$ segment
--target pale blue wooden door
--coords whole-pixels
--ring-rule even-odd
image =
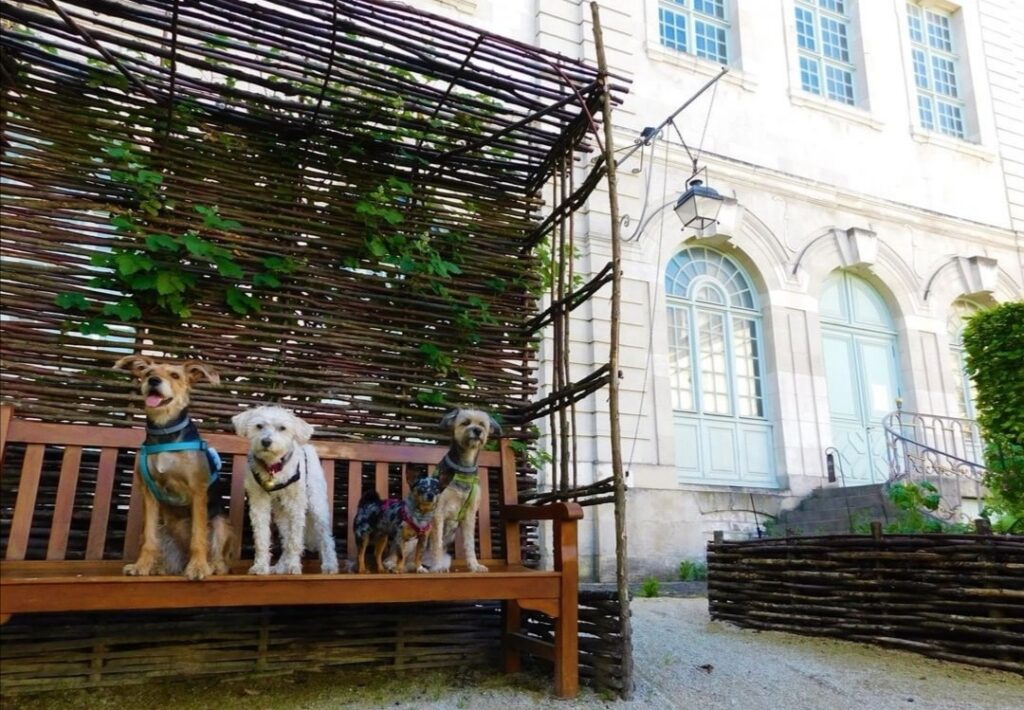
[[[897,341],[889,314],[883,300],[868,283],[846,272],[836,272],[826,283],[822,296],[821,310],[824,360],[832,434],[832,444],[839,452],[841,474],[846,485],[864,485],[888,480],[888,467],[882,418],[894,408],[899,389],[896,362]]]

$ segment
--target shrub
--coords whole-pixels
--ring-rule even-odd
[[[704,562],[684,560],[680,563],[679,570],[679,579],[682,581],[703,581],[707,579],[707,566]]]
[[[967,372],[975,384],[977,417],[986,443],[986,466],[988,470],[984,482],[988,490],[987,511],[1008,516],[1016,520],[1024,519],[1024,377],[1020,376],[1024,355],[1024,302],[1012,302],[978,312],[968,320],[963,336],[966,353]]]
[[[647,577],[642,583],[639,591],[640,597],[651,598],[659,596],[660,590],[660,582],[656,579],[652,577]]]

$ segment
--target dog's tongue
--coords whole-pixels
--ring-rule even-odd
[[[160,405],[163,399],[160,395],[156,394],[149,394],[145,400],[145,404],[147,408],[154,408]]]

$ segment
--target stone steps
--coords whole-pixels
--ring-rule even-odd
[[[888,499],[881,484],[843,488],[828,488],[818,489],[801,501],[796,509],[781,514],[775,526],[776,534],[783,535],[788,528],[799,535],[839,534],[852,532],[854,524],[877,520],[884,523],[894,518],[897,512]]]

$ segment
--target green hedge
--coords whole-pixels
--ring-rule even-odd
[[[977,417],[986,441],[986,464],[989,472],[985,482],[990,492],[989,506],[996,512],[1007,514],[1018,519],[1024,518],[1024,302],[1011,302],[981,311],[970,318],[965,328],[963,337],[967,355],[967,369],[976,386],[976,405]]]

